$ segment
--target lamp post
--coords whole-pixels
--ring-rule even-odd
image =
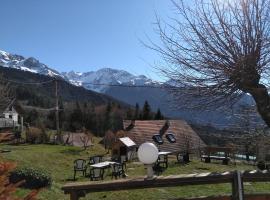
[[[159,153],[158,149],[153,143],[149,143],[148,142],[141,144],[138,150],[138,157],[140,161],[141,162],[146,166],[147,170],[147,175],[146,180],[150,180],[154,179],[153,164],[157,161],[158,157],[158,153]]]

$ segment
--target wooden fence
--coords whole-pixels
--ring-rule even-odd
[[[150,188],[167,187],[171,187],[193,185],[217,184],[226,183],[231,183],[232,187],[232,195],[223,197],[208,197],[202,199],[209,200],[215,200],[219,199],[226,200],[232,199],[233,200],[241,200],[245,199],[254,200],[261,199],[259,200],[270,199],[270,195],[245,195],[244,193],[243,182],[270,182],[270,173],[267,171],[255,171],[251,171],[239,172],[239,171],[219,173],[208,173],[194,174],[171,176],[164,177],[160,176],[153,180],[145,180],[144,178],[130,179],[119,180],[107,182],[103,182],[95,183],[91,182],[73,183],[69,183],[63,186],[62,189],[65,194],[69,194],[71,200],[77,200],[81,197],[83,197],[88,193],[94,192],[117,191],[122,190],[141,189]],[[201,198],[195,198],[196,200]]]
[[[18,126],[18,123],[14,122],[12,119],[0,118],[0,128],[14,128],[12,127]]]

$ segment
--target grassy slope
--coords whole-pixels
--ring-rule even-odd
[[[52,175],[54,181],[51,188],[42,190],[38,197],[41,199],[52,199],[57,200],[68,199],[68,196],[63,194],[60,188],[65,183],[73,178],[73,160],[77,158],[83,158],[87,159],[89,156],[97,154],[104,154],[106,153],[100,145],[96,144],[93,148],[87,151],[83,151],[79,148],[62,146],[46,145],[32,145],[10,146],[6,146],[0,145],[0,148],[8,148],[12,150],[10,153],[2,154],[5,159],[16,161],[19,165],[34,166],[47,169]],[[191,186],[172,188],[159,188],[143,190],[139,190],[115,192],[107,192],[90,194],[84,199],[92,199],[90,200],[101,199],[123,200],[130,199],[169,199],[179,197],[186,197],[203,196],[223,194],[229,194],[231,190],[230,184],[222,184],[220,185],[196,186]],[[196,160],[187,165],[183,165],[175,164],[173,160],[170,164],[168,168],[163,175],[180,174],[204,172],[210,171],[213,172],[219,172],[238,169],[242,170],[247,169],[254,169],[250,166],[241,164],[225,166],[220,164],[206,164]],[[252,184],[248,183],[244,185],[247,192],[265,192],[270,191],[270,184]],[[138,164],[128,164],[128,172],[129,178],[145,175],[144,169],[142,165]],[[26,190],[21,189],[17,192],[19,196],[25,194]],[[79,181],[86,181],[89,179],[83,178],[79,178]],[[106,180],[111,180],[109,175]]]

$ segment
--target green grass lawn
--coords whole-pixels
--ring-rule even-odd
[[[89,156],[99,154],[107,154],[103,147],[96,143],[91,149],[84,151],[80,148],[75,147],[51,145],[21,145],[17,146],[5,145],[0,145],[0,148],[10,149],[12,152],[0,154],[0,159],[11,160],[17,162],[18,166],[29,166],[43,168],[50,172],[53,179],[52,187],[43,189],[39,194],[39,199],[60,200],[69,199],[69,195],[64,195],[61,189],[62,186],[73,178],[73,161],[78,158],[82,158],[87,159]],[[85,199],[93,200],[100,199],[124,200],[129,199],[133,200],[138,199],[173,199],[177,197],[191,197],[217,195],[226,194],[230,194],[231,190],[231,186],[228,184],[218,184],[216,185],[194,186],[190,186],[171,188],[157,188],[141,190],[137,190],[114,192],[110,192],[94,193],[87,195]],[[167,170],[161,175],[184,174],[206,172],[217,172],[232,171],[237,169],[241,170],[250,169],[254,169],[254,166],[242,164],[224,166],[219,163],[213,163],[207,164],[195,159],[190,163],[186,165],[175,164],[175,160],[169,159],[171,161]],[[245,191],[252,193],[267,193],[270,189],[270,184],[264,183],[245,183]],[[136,162],[137,163],[130,163],[127,165],[129,178],[132,178],[145,175],[144,166]],[[18,189],[17,195],[22,196],[28,191],[24,189]],[[88,178],[78,177],[78,181],[88,181]],[[105,180],[111,180],[111,176],[107,176]]]

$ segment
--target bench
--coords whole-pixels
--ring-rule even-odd
[[[222,164],[227,165],[228,165],[228,163],[230,159],[229,157],[219,156],[213,156],[203,155],[202,154],[201,159],[204,159],[205,161],[205,163],[211,163],[211,160],[222,160]]]

